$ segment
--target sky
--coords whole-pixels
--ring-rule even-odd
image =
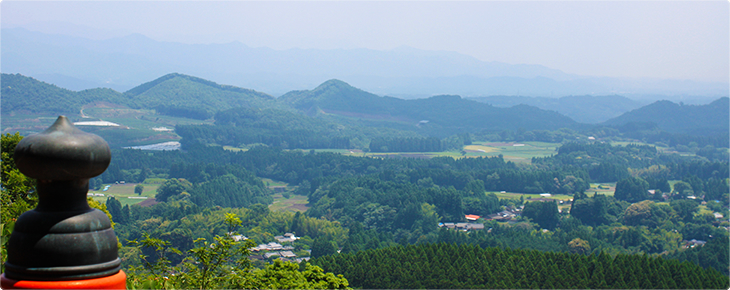
[[[343,49],[363,48],[385,50],[406,46],[419,49],[452,51],[472,56],[483,61],[495,61],[513,64],[538,64],[577,75],[641,78],[683,79],[701,81],[728,82],[730,78],[730,4],[727,0],[709,1],[324,1],[317,2],[247,1],[20,1],[5,0],[0,3],[0,22],[3,27],[23,27],[41,32],[66,34],[101,39],[139,33],[156,40],[187,43],[227,43],[236,41],[254,47],[268,47],[281,50],[294,48]]]

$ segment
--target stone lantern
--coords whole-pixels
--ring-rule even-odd
[[[126,288],[126,276],[121,269],[121,261],[118,256],[117,238],[105,213],[97,209],[90,208],[87,202],[87,195],[90,178],[97,176],[105,171],[111,160],[111,153],[108,145],[101,137],[81,131],[72,125],[65,116],[61,116],[45,131],[22,139],[17,145],[14,156],[17,167],[24,175],[37,179],[38,204],[36,208],[21,215],[17,220],[7,246],[7,260],[2,278],[2,288],[47,289],[51,288],[122,289]]]

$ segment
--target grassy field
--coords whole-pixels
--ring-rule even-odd
[[[297,195],[291,194],[289,198],[285,198],[282,193],[277,193],[273,195],[274,201],[270,206],[269,204],[269,209],[273,211],[280,211],[303,212],[305,211],[310,207],[306,205],[308,204],[307,197],[303,195]]]
[[[594,183],[595,184],[591,184],[590,188],[584,192],[588,195],[591,196],[595,193],[601,194],[609,196],[613,196],[614,195],[616,183],[602,183],[598,184]]]
[[[140,197],[140,195],[134,194],[134,187],[138,184],[134,183],[127,183],[123,184],[108,184],[111,185],[107,191],[100,191],[90,190],[89,193],[104,194],[104,196],[94,196],[93,199],[102,203],[106,203],[107,198],[110,196],[114,196],[118,200],[119,200],[122,206],[127,205],[133,205],[143,201],[146,199],[134,198],[128,198],[131,197]],[[145,187],[141,196],[142,197],[152,198],[156,195],[156,191],[160,184],[141,184]],[[105,184],[102,189],[107,185]]]

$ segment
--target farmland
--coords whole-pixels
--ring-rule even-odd
[[[119,200],[122,206],[127,205],[134,205],[146,200],[145,197],[148,199],[153,199],[160,184],[141,184],[145,187],[141,195],[134,194],[134,189],[137,184],[135,183],[127,183],[123,184],[108,184],[109,188],[105,191],[99,190],[89,190],[89,194],[102,194],[105,196],[93,196],[93,199],[104,204],[108,197],[112,196]],[[108,185],[103,185],[102,189],[106,187]]]
[[[309,209],[307,197],[303,195],[296,195],[292,194],[287,198],[281,193],[277,193],[273,195],[274,201],[270,206],[269,204],[269,209],[273,211],[284,211],[299,212],[303,212]]]

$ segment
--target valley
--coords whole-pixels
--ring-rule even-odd
[[[196,273],[185,264],[191,252],[207,249],[200,240],[228,239],[246,254],[252,270],[243,274],[221,274],[222,281],[235,284],[276,267],[311,267],[350,279],[355,287],[378,286],[347,264],[364,255],[371,260],[389,251],[420,251],[440,245],[465,245],[476,248],[440,249],[463,252],[469,265],[498,273],[529,268],[500,268],[482,264],[469,258],[487,253],[522,261],[527,255],[578,261],[574,268],[588,267],[582,259],[599,259],[605,269],[615,269],[628,260],[654,265],[665,262],[675,266],[645,266],[641,275],[659,275],[660,269],[700,273],[708,284],[659,280],[658,288],[685,285],[711,288],[727,279],[728,196],[730,192],[726,124],[710,124],[709,119],[726,118],[727,113],[717,109],[729,101],[723,97],[707,105],[650,104],[600,124],[580,123],[559,113],[525,105],[500,108],[448,94],[413,100],[377,96],[338,80],[329,80],[310,90],[293,91],[279,98],[186,75],[169,74],[121,93],[108,89],[74,92],[19,75],[3,75],[3,174],[17,174],[5,163],[15,142],[50,125],[57,114],[65,114],[82,130],[102,136],[112,148],[112,160],[104,174],[90,180],[89,199],[111,214],[120,243],[123,266],[140,288],[158,277],[143,267],[142,253],[153,262],[166,261],[165,271]],[[490,279],[471,285],[444,278],[427,285],[392,279],[387,288],[423,285],[513,287],[533,287],[524,273],[498,283]],[[614,285],[637,288],[638,279],[625,281],[591,278],[602,271],[583,269],[576,284],[559,284],[549,279],[539,280],[538,288]],[[152,248],[139,245],[156,239],[170,242],[156,251],[176,249],[187,254],[158,258]],[[238,217],[235,235],[224,225]],[[32,206],[32,198],[25,203],[12,202],[8,205]],[[55,104],[56,98],[68,98],[64,105]],[[666,129],[684,121],[681,130]],[[18,183],[3,183],[3,188],[13,188]],[[189,283],[174,277],[171,283]],[[223,249],[210,255],[227,255]]]

